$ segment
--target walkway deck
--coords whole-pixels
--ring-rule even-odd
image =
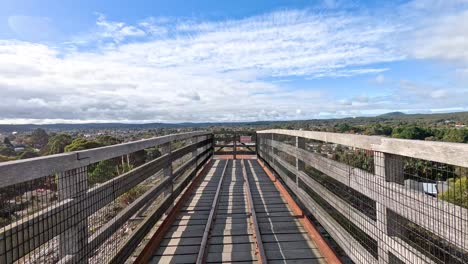
[[[267,263],[322,263],[326,262],[310,238],[308,234],[265,172],[256,160],[214,160],[212,167],[184,205],[169,230],[164,236],[158,248],[154,253],[150,263],[196,263],[197,259],[207,263],[234,262],[253,263],[258,262]],[[266,259],[262,262],[262,248]]]

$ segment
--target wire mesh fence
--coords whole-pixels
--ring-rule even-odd
[[[317,132],[287,131],[263,131],[258,134],[259,154],[276,172],[303,205],[324,228],[353,262],[358,263],[468,263],[468,171],[466,163],[468,159],[468,146],[464,144],[385,139],[381,138]]]
[[[143,239],[147,232],[156,222],[177,194],[172,194],[181,190],[212,154],[212,135],[207,133],[195,132],[169,136],[97,149],[15,162],[0,163],[0,263],[123,263]]]

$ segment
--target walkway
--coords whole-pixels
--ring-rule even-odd
[[[235,262],[252,263],[256,262],[265,263],[326,263],[324,259],[297,218],[273,183],[256,160],[248,159],[244,160],[214,160],[212,167],[183,206],[169,230],[165,234],[152,258],[151,263],[205,263]]]

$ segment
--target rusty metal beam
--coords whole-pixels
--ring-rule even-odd
[[[316,245],[321,254],[324,256],[329,264],[340,264],[342,263],[340,259],[335,252],[331,247],[328,242],[324,239],[320,233],[296,202],[283,185],[262,161],[258,160],[257,161],[266,173],[277,189],[279,191],[290,207],[295,215],[296,215],[312,240]]]
[[[258,260],[260,264],[266,264],[268,263],[262,240],[258,222],[253,201],[252,193],[251,192],[250,185],[247,173],[244,162],[244,160],[241,160],[242,170],[243,175],[245,184],[246,185],[248,205],[250,210],[250,218],[252,222],[253,228],[253,234],[256,246],[256,253],[258,256]]]
[[[200,182],[207,174],[212,165],[213,161],[214,160],[210,160],[204,167],[202,171],[198,175],[192,182],[176,203],[155,233],[149,241],[141,253],[137,258],[134,263],[141,264],[145,264],[149,262],[151,258],[153,253],[159,246],[164,237],[165,233],[169,230],[172,224],[175,220],[180,210],[184,205],[184,204],[191,195]]]
[[[209,237],[211,233],[213,222],[215,218],[215,214],[217,210],[219,199],[225,174],[228,166],[229,160],[227,160],[223,169],[217,188],[212,204],[208,220],[207,221],[203,235],[201,245],[198,254],[196,262],[197,264],[201,264],[205,262],[208,242]]]

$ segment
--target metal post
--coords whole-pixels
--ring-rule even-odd
[[[236,145],[236,132],[234,132],[233,137],[233,159],[236,159],[237,143]]]
[[[270,158],[272,166],[275,167],[275,160],[273,154],[274,156],[274,150],[273,145],[274,139],[274,135],[275,134],[271,133],[271,138],[270,153]]]
[[[296,165],[296,169],[299,171],[304,171],[305,169],[305,165],[304,161],[300,160],[298,157],[297,152],[295,155]],[[295,144],[297,148],[301,149],[305,149],[305,139],[301,137],[295,137],[296,144]],[[296,177],[296,185],[299,185],[299,178],[297,174]]]
[[[163,170],[163,177],[172,177],[172,161],[169,161],[168,163]],[[169,156],[172,151],[171,146],[171,142],[169,142],[162,145],[161,146],[161,151],[162,155],[168,154]],[[164,192],[164,197],[166,197],[172,193],[173,185],[173,183],[171,183],[171,185],[170,189],[166,192]]]
[[[197,157],[199,153],[199,148],[197,148],[192,151],[191,156],[193,158]],[[190,144],[194,144],[198,143],[198,137],[196,136],[194,137],[192,137],[189,141]],[[198,166],[198,158],[196,162],[195,161],[195,166]]]
[[[72,208],[72,215],[69,216],[72,227],[66,230],[60,235],[59,242],[59,253],[61,258],[73,256],[80,263],[88,263],[86,251],[88,236],[88,224],[86,210],[86,194],[88,187],[88,180],[87,167],[83,167],[59,173],[58,178],[58,192],[59,200],[61,201],[69,199],[73,199]]]
[[[211,152],[213,153],[211,153],[214,157],[215,147],[215,142],[216,144],[215,139],[215,134],[213,133],[212,132],[211,137],[212,139],[210,149],[211,147]]]
[[[261,138],[259,138],[259,136],[256,132],[255,135],[255,147],[257,159],[260,155],[259,156],[260,149],[259,149],[261,145]]]
[[[404,185],[404,164],[403,157],[398,155],[391,154],[379,152],[374,152],[374,162],[375,174],[383,178],[388,182],[393,182],[398,183]]]
[[[376,209],[377,217],[376,222],[378,233],[379,231],[378,238],[379,238],[378,245],[379,263],[389,263],[389,253],[388,237],[394,236],[398,236],[402,229],[401,224],[399,224],[396,216],[388,213],[386,207],[378,201],[376,201]],[[400,184],[404,184],[404,166],[403,157],[386,153],[378,152],[374,152],[374,166],[375,176],[383,178],[387,182],[395,182]],[[389,199],[385,197],[386,193],[382,193],[382,199]]]

